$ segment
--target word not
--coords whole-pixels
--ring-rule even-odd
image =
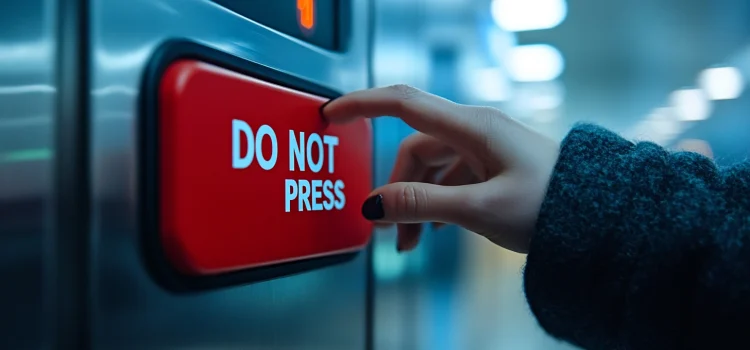
[[[275,131],[269,125],[261,125],[255,134],[250,126],[245,121],[234,119],[232,123],[232,168],[237,169],[247,169],[256,159],[259,166],[266,171],[273,169],[278,159],[278,141]],[[342,210],[346,202],[344,191],[345,186],[343,180],[323,180],[285,179],[285,212],[291,212],[293,207],[300,211]],[[305,133],[289,130],[289,172],[301,172],[310,171],[318,174],[323,168],[324,161],[327,160],[327,173],[334,174],[334,148],[339,145],[338,137],[326,135],[321,136],[315,133],[311,133],[306,137]],[[266,138],[271,142],[270,154],[264,153],[262,146]],[[247,143],[247,148],[245,154],[241,154],[241,145],[243,136]],[[296,206],[291,205],[294,201],[298,202]]]

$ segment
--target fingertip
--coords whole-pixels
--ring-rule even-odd
[[[363,117],[359,112],[355,110],[352,99],[352,96],[356,96],[356,92],[355,92],[328,100],[319,107],[319,112],[321,116],[326,122],[336,124],[343,124],[355,119]]]
[[[404,252],[406,252],[414,250],[418,244],[418,241],[413,241],[411,242],[403,243],[401,251]]]
[[[319,115],[327,122],[329,121],[328,114],[327,116],[326,109],[329,105],[330,104],[338,98],[332,98],[325,102],[321,105],[320,106],[318,110],[319,111]]]
[[[422,224],[399,224],[398,226],[397,247],[397,251],[402,252],[410,251],[414,249],[418,244],[421,238]]]

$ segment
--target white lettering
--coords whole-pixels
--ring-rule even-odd
[[[332,192],[333,188],[333,184],[331,180],[325,180],[324,184],[323,185],[323,193],[326,199],[323,203],[323,206],[325,210],[329,210],[333,209],[334,205],[334,196]]]
[[[249,167],[256,158],[260,167],[265,170],[273,169],[278,159],[278,141],[275,131],[268,125],[261,125],[255,133],[248,123],[242,120],[232,119],[232,165],[234,169],[244,169]],[[301,179],[284,179],[284,204],[285,212],[291,212],[296,200],[297,211],[301,212],[306,211],[340,210],[345,207],[346,201],[344,190],[345,186],[343,180]],[[289,130],[289,171],[305,171],[306,168],[317,174],[322,170],[326,157],[328,160],[327,173],[334,173],[334,159],[335,147],[339,145],[339,138],[335,136],[321,135],[312,132],[305,139],[305,132],[299,132],[299,139],[294,130]],[[271,146],[270,154],[262,149],[265,137],[269,139]],[[246,152],[242,152],[243,143],[247,143]]]
[[[248,167],[252,162],[254,155],[253,134],[249,125],[245,121],[234,119],[232,121],[232,165],[234,169],[243,169]],[[245,135],[247,142],[247,151],[245,155],[241,157],[241,133]]]
[[[341,180],[301,180],[285,179],[285,211],[290,213],[294,200],[297,200],[297,211],[301,212],[306,211],[326,211],[335,209],[340,210],[344,208],[346,201],[344,190],[344,182]]]
[[[308,212],[311,208],[309,199],[310,195],[310,182],[306,180],[299,180],[298,208],[299,211],[303,211],[303,204]]]
[[[286,194],[285,192],[285,211],[290,213],[291,209],[291,201],[297,197],[298,188],[297,190],[297,183],[295,180],[287,179],[285,181]]]
[[[289,170],[294,172],[295,168],[295,158],[298,167],[300,171],[305,171],[305,155],[304,151],[305,139],[305,133],[300,131],[300,139],[299,143],[297,142],[294,130],[289,130]]]
[[[317,201],[322,197],[321,189],[323,181],[321,180],[313,180],[311,181],[312,185],[312,200],[311,198],[312,206],[312,210],[315,211],[319,211],[323,210],[323,205]]]
[[[258,130],[255,141],[256,155],[259,165],[265,170],[269,170],[273,168],[277,160],[278,152],[278,145],[275,133],[271,127],[267,125],[262,125]],[[262,147],[262,141],[264,136],[269,136],[271,141],[272,146],[272,150],[271,157],[268,159],[264,158]]]
[[[345,205],[346,199],[345,201],[345,196],[343,192],[344,186],[344,184],[342,180],[336,180],[334,186],[334,190],[336,194],[337,199],[334,203],[335,208],[339,210],[343,209]]]
[[[313,132],[309,137],[307,143],[307,162],[309,166],[310,170],[316,173],[321,170],[324,158],[323,144],[321,139],[319,135]],[[316,162],[313,161],[313,152],[312,148],[315,143],[318,147],[318,161]]]
[[[339,144],[339,140],[337,136],[332,136],[324,135],[323,141],[328,147],[328,172],[333,174],[334,170],[334,150],[333,148]]]

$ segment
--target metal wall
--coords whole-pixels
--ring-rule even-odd
[[[368,87],[367,2],[362,0],[353,1],[353,27],[347,52],[340,54],[319,49],[263,27],[206,0],[135,0],[125,1],[93,0],[91,7],[92,63],[91,140],[93,247],[93,274],[95,294],[92,320],[95,348],[113,349],[206,347],[211,348],[338,349],[359,349],[365,347],[366,315],[366,255],[362,254],[353,262],[319,271],[258,284],[186,296],[173,295],[161,289],[147,276],[139,259],[133,204],[135,195],[133,185],[138,88],[143,70],[153,50],[163,41],[172,38],[186,38],[343,92]]]
[[[47,344],[50,334],[45,331],[50,314],[50,302],[53,295],[48,288],[50,259],[53,198],[52,185],[54,143],[55,89],[55,9],[53,1],[41,0],[5,1],[0,4],[0,94],[0,275],[2,279],[0,290],[0,348],[17,349],[36,348]]]
[[[0,271],[4,282],[0,292],[0,348],[24,349],[45,348],[148,349],[186,348],[365,349],[368,332],[367,296],[368,254],[364,253],[346,264],[262,283],[185,295],[173,294],[161,288],[148,276],[141,259],[136,216],[137,129],[139,86],[150,56],[160,43],[170,39],[189,39],[344,93],[369,87],[369,0],[351,0],[352,28],[344,53],[329,52],[262,26],[206,0],[99,0],[79,1],[27,0],[0,3],[0,154]]]

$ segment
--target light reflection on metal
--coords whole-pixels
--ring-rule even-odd
[[[97,50],[95,54],[95,63],[101,67],[101,69],[114,70],[127,70],[142,64],[148,57],[152,53],[153,45],[144,45],[134,50],[119,52],[114,52],[101,49]]]
[[[29,85],[3,86],[0,86],[0,95],[20,94],[33,93],[53,93],[57,91],[54,86],[42,84],[31,84]]]
[[[9,163],[28,162],[32,161],[47,160],[52,157],[52,151],[48,148],[38,148],[36,149],[24,149],[0,154],[0,164]]]
[[[35,42],[26,42],[22,44],[18,43],[14,44],[8,43],[0,43],[0,63],[20,63],[29,62],[29,60],[42,59],[49,56],[51,52],[51,43],[47,41],[39,41]]]
[[[137,95],[138,91],[130,87],[123,85],[109,85],[104,87],[93,90],[92,95],[99,96],[120,95],[133,96]]]
[[[44,115],[37,115],[39,116],[17,117],[13,117],[0,119],[0,129],[12,128],[17,127],[27,127],[32,126],[36,127],[41,126],[46,127],[52,121],[51,117]]]

